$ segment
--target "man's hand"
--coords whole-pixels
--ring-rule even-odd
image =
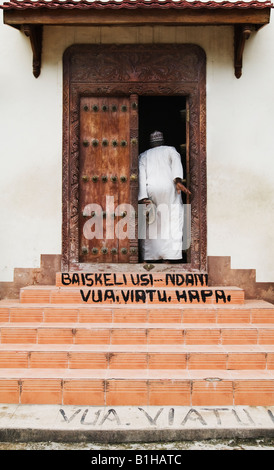
[[[180,194],[181,191],[188,195],[192,194],[191,193],[184,185],[182,182],[178,181],[176,183],[176,189],[178,194]]]
[[[144,199],[138,201],[139,204],[146,204],[146,205],[152,202],[150,201],[152,200],[148,199],[144,198]]]

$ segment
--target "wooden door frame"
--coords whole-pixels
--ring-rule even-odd
[[[207,271],[207,233],[206,210],[207,189],[206,182],[206,55],[201,47],[190,44],[99,45],[72,45],[65,51],[63,59],[63,167],[62,206],[63,214],[62,237],[62,270],[96,270],[101,265],[79,263],[79,231],[78,227],[79,207],[79,108],[80,96],[110,96],[159,95],[169,96],[183,95],[188,97],[189,109],[189,135],[191,202],[191,232],[190,263],[173,265],[172,268],[181,271]],[[131,123],[131,174],[138,174],[138,146],[135,141],[138,137],[138,111]],[[132,269],[140,269],[136,256],[132,255],[129,265],[107,265],[107,270]],[[132,180],[131,185],[131,202],[137,209],[138,180]],[[158,270],[162,265],[156,265]]]

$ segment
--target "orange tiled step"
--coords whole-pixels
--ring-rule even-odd
[[[145,323],[62,323],[17,323],[8,322],[0,324],[0,344],[76,344],[80,345],[93,344],[117,344],[144,345],[148,344],[207,345],[233,345],[248,344],[253,345],[274,344],[274,324],[215,324],[183,323],[179,324]]]
[[[79,304],[36,304],[20,303],[16,301],[10,301],[2,300],[0,303],[0,322],[47,322],[106,323],[216,323],[259,323],[274,324],[274,305],[264,301],[252,300],[245,300],[244,304],[239,305],[235,304],[227,304],[225,305],[215,304],[195,305],[187,304],[183,306],[177,306],[149,305],[149,307],[142,305],[127,306],[127,305],[112,306]]]
[[[108,288],[113,287],[119,288],[140,287],[158,288],[167,287],[199,287],[208,285],[208,275],[205,273],[168,273],[162,272],[154,273],[135,273],[137,272],[125,273],[118,272],[116,273],[102,273],[98,272],[94,273],[86,272],[61,272],[56,274],[56,286],[61,287],[104,287]]]
[[[184,369],[195,370],[199,369],[242,370],[274,370],[274,345],[243,345],[239,346],[223,345],[200,346],[196,345],[90,345],[32,345],[0,344],[0,368],[58,368],[81,369],[164,369]]]
[[[259,406],[274,406],[274,370],[235,370],[162,370],[138,369],[128,370],[94,369],[87,370],[75,369],[5,369],[0,369],[0,403],[80,405],[99,406],[151,406],[155,405],[186,406],[234,406],[238,405]]]
[[[108,288],[104,287],[91,289],[87,288],[79,288],[72,287],[69,289],[64,287],[46,286],[31,286],[20,289],[20,301],[23,303],[49,303],[68,304],[79,303],[93,305],[99,303],[103,305],[121,305],[119,304],[134,305],[138,304],[145,305],[151,305],[156,304],[165,305],[174,304],[178,305],[193,304],[199,305],[210,304],[218,304],[222,305],[229,304],[243,304],[245,299],[244,294],[244,290],[237,287],[208,287],[182,288],[169,288],[163,289],[149,288],[140,288],[132,287],[128,289]]]

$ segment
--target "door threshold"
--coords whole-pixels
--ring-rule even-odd
[[[137,264],[129,263],[71,263],[68,271],[73,272],[93,272],[116,273],[122,272],[125,273],[145,273],[149,272],[154,273],[164,272],[175,273],[207,273],[203,270],[200,270],[192,267],[191,264],[185,263],[176,264],[162,263],[135,263]]]

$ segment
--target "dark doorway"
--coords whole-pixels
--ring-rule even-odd
[[[164,134],[165,145],[169,145],[175,147],[181,157],[184,173],[185,185],[188,185],[189,162],[187,144],[188,140],[187,135],[187,114],[186,110],[187,104],[187,97],[183,96],[139,96],[139,154],[150,148],[150,144],[149,140],[150,134],[156,130],[160,131]],[[182,253],[182,258],[179,262],[184,263],[189,262],[189,255],[185,249]],[[186,196],[182,192],[182,197],[184,204],[188,203]]]
[[[156,130],[161,131],[164,135],[166,145],[170,145],[175,147],[180,154],[181,152],[181,145],[186,143],[186,123],[185,119],[186,101],[186,97],[182,96],[139,96],[139,149],[140,153],[148,149],[149,147],[149,137],[152,132]]]
[[[139,96],[139,154],[150,148],[150,144],[149,140],[150,134],[156,130],[160,131],[164,134],[165,145],[174,146],[181,156],[183,166],[185,182],[188,186],[189,162],[188,142],[187,129],[187,96]],[[187,199],[183,196],[184,203],[188,203]]]

